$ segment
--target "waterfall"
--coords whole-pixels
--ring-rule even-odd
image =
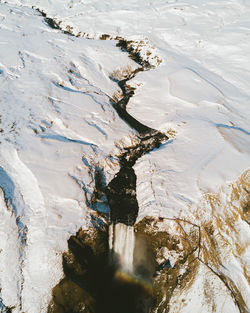
[[[119,259],[120,265],[123,270],[127,272],[133,272],[133,260],[135,240],[134,227],[132,226],[128,226],[124,224],[120,223],[116,223],[118,224],[111,224],[109,227],[109,247],[112,254]]]

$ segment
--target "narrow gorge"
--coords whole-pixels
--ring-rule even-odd
[[[155,263],[152,248],[143,238],[136,238],[134,227],[139,210],[136,194],[136,175],[133,167],[138,159],[145,154],[159,147],[169,139],[167,135],[145,125],[140,122],[127,112],[127,105],[130,99],[134,95],[135,89],[129,86],[128,82],[135,77],[137,73],[155,68],[147,61],[142,58],[139,51],[133,46],[133,42],[120,38],[116,38],[118,47],[139,65],[136,69],[126,72],[125,77],[120,80],[115,76],[109,77],[118,84],[122,94],[117,99],[113,98],[110,102],[122,120],[126,122],[131,128],[137,132],[136,139],[136,144],[125,148],[119,157],[120,170],[106,187],[100,182],[96,181],[96,186],[101,187],[106,196],[109,208],[109,215],[105,217],[106,225],[98,225],[95,231],[96,236],[102,236],[101,247],[95,242],[95,238],[90,239],[88,234],[83,234],[89,239],[84,242],[81,231],[69,240],[69,247],[70,253],[64,256],[64,268],[65,278],[54,288],[52,301],[48,313],[66,312],[74,312],[149,313],[152,303],[152,278]],[[71,283],[68,287],[69,281],[74,282],[79,290],[74,297],[65,297],[68,288],[72,288]],[[49,19],[43,11],[43,16],[50,27],[60,30],[59,23]],[[75,272],[79,265],[84,274],[83,278],[75,278],[79,275]],[[109,38],[111,39],[109,35],[102,35],[101,40]],[[96,244],[95,253],[89,245]],[[98,260],[98,265],[94,266],[93,258]],[[135,247],[140,245],[139,252],[135,253]],[[100,180],[105,173],[95,176]],[[82,293],[88,292],[87,301]],[[81,263],[77,266],[73,266],[74,262]],[[95,193],[98,197],[98,189]],[[92,203],[99,199],[93,199]]]

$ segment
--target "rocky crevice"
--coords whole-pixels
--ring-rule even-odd
[[[131,41],[127,41],[124,39],[119,39],[117,46],[127,53],[140,67],[131,72],[126,78],[116,81],[122,92],[120,99],[116,101],[112,99],[111,103],[120,117],[122,119],[132,128],[136,130],[138,134],[138,143],[130,147],[126,147],[121,155],[119,156],[120,170],[115,176],[113,180],[108,184],[106,192],[110,209],[110,221],[116,223],[121,222],[131,226],[135,223],[138,213],[138,205],[136,197],[136,176],[133,167],[137,160],[145,154],[156,148],[159,148],[162,143],[168,141],[168,136],[143,124],[137,120],[127,112],[127,105],[129,101],[134,95],[135,89],[128,85],[128,82],[136,76],[140,72],[149,70],[155,68],[149,62],[144,60],[138,51],[133,48]]]
[[[118,307],[121,312],[130,312],[132,313],[147,312],[151,302],[151,293],[147,293],[149,289],[145,290],[142,284],[122,281],[115,276],[116,270],[116,264],[109,261],[109,250],[107,246],[107,230],[102,228],[102,244],[106,247],[101,248],[97,242],[98,251],[93,252],[93,240],[90,246],[85,237],[89,235],[80,230],[77,235],[72,237],[69,241],[69,253],[64,255],[63,261],[63,265],[65,277],[53,290],[53,299],[47,312],[116,312]],[[156,148],[159,148],[162,143],[168,140],[168,136],[141,123],[128,113],[126,108],[129,101],[134,95],[135,89],[128,85],[128,82],[135,77],[137,73],[154,68],[149,62],[144,60],[137,49],[133,46],[133,42],[119,37],[114,39],[118,41],[116,45],[140,66],[129,73],[127,77],[121,79],[111,78],[116,81],[121,91],[119,99],[114,98],[110,100],[111,104],[121,119],[137,132],[137,136],[136,144],[124,148],[122,152],[118,157],[120,167],[119,171],[106,187],[105,184],[104,174],[100,169],[95,171],[96,175],[94,175],[95,185],[95,189],[91,202],[87,201],[88,206],[94,208],[97,200],[106,196],[107,201],[110,209],[109,216],[106,217],[106,223],[123,223],[127,225],[134,225],[138,214],[138,205],[136,195],[136,176],[133,167],[136,162],[140,157]],[[48,18],[44,12],[40,12],[49,26],[55,29],[60,29],[67,35],[68,29],[66,32],[60,28],[60,23]],[[80,291],[75,293],[80,296],[77,300],[71,297],[66,296],[69,286]],[[100,234],[100,225],[95,218],[94,225],[96,226],[95,235]],[[100,40],[113,38],[107,36],[101,36]],[[131,295],[129,303],[125,295]],[[69,264],[74,264],[73,268]],[[78,306],[81,302],[81,308]],[[99,269],[102,269],[100,274]]]
[[[156,148],[159,148],[162,143],[168,140],[168,136],[143,124],[128,113],[126,108],[129,101],[134,95],[136,89],[126,84],[140,72],[152,69],[156,66],[150,63],[150,58],[151,52],[147,52],[147,58],[143,58],[140,52],[140,48],[143,44],[143,41],[136,42],[127,40],[119,36],[113,37],[107,34],[100,35],[98,38],[91,38],[88,34],[79,32],[75,35],[71,26],[62,27],[62,21],[57,21],[56,19],[48,17],[46,13],[38,8],[32,7],[36,10],[44,17],[44,20],[51,28],[59,30],[67,35],[91,39],[108,40],[113,40],[117,41],[117,46],[140,66],[132,71],[124,78],[119,80],[113,77],[109,77],[117,83],[122,93],[118,99],[114,97],[110,99],[111,104],[119,116],[124,121],[133,129],[138,133],[138,143],[133,146],[125,148],[123,153],[119,156],[120,170],[115,176],[113,180],[107,186],[105,192],[103,186],[99,188],[100,192],[96,189],[93,194],[97,197],[92,198],[92,207],[95,206],[93,199],[97,200],[99,195],[105,193],[107,198],[110,209],[110,222],[121,222],[131,226],[135,223],[138,213],[138,205],[136,197],[136,177],[133,166],[140,157]],[[158,57],[154,56],[154,63],[158,65],[162,62]]]

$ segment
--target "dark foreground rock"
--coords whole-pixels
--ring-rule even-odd
[[[115,262],[110,263],[110,257],[108,245],[107,228],[92,228],[88,230],[80,230],[76,235],[71,237],[68,243],[69,251],[63,255],[63,268],[65,276],[53,290],[51,302],[47,313],[143,313],[148,313],[151,305],[152,291],[150,284],[146,283],[141,280],[120,271]]]

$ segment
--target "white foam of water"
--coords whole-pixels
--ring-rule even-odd
[[[109,227],[109,247],[111,251],[116,254],[119,258],[122,269],[129,272],[133,272],[133,259],[135,240],[134,227],[132,226],[128,226],[124,224],[120,223],[116,224],[111,224]]]

